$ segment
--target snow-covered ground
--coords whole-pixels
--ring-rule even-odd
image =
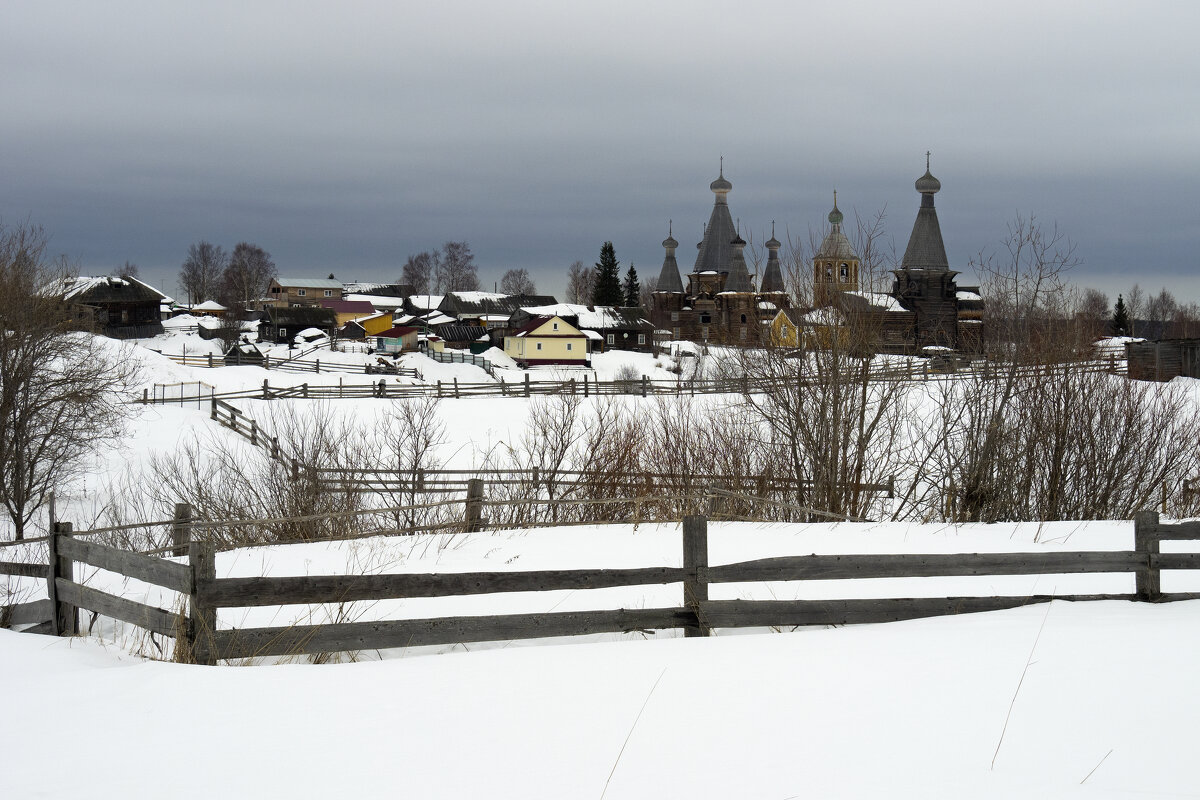
[[[84,796],[102,800],[166,793],[178,798],[363,796],[531,798],[799,798],[1186,797],[1194,794],[1192,729],[1200,712],[1193,671],[1200,654],[1200,604],[1057,603],[1008,611],[879,625],[696,639],[662,638],[524,647],[457,647],[454,652],[365,663],[202,668],[141,660],[95,639],[64,640],[0,631],[0,685],[5,696],[0,782],[5,798]],[[64,736],[82,757],[62,761]],[[534,542],[505,543],[535,553]]]

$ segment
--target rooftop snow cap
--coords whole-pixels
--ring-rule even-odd
[[[934,204],[934,195],[941,189],[941,184],[930,172],[927,152],[927,169],[925,174],[915,182],[915,187],[922,197],[921,204],[902,262],[902,269],[950,270]]]
[[[669,234],[662,244],[666,251],[662,268],[655,291],[662,292],[683,293],[684,291],[676,259],[675,252],[678,245],[671,232],[671,223],[669,223]]]

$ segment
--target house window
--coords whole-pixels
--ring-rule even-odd
[[[673,311],[675,312],[671,312],[671,321],[676,323],[679,319],[679,312],[677,311]]]
[[[743,325],[747,322],[747,318],[746,314],[741,314],[740,317],[740,321]]]
[[[701,329],[701,336],[704,341],[707,341],[709,334],[709,330],[707,326],[703,326]]]
[[[672,339],[676,340],[680,339],[681,331],[680,327],[674,327],[672,330]]]
[[[615,335],[611,333],[606,335],[606,341],[608,345],[614,345],[615,341]]]
[[[707,324],[711,322],[711,315],[707,313],[702,313],[700,316],[700,322],[703,324]]]
[[[325,290],[324,291],[324,296],[327,297],[332,297],[332,291],[331,289],[327,289]]]
[[[567,352],[572,351],[572,343],[567,342],[569,343],[566,343],[566,348]]]
[[[120,313],[121,322],[126,324],[129,320],[129,314],[128,310],[122,310]]]
[[[557,331],[559,327],[557,322],[553,322],[555,323],[552,323],[552,330]]]
[[[286,337],[287,335],[287,329],[284,327],[280,327],[279,330],[279,336],[282,337]]]
[[[639,333],[638,336],[638,343],[639,345],[643,345],[646,343],[645,338],[645,334],[643,333]]]
[[[826,265],[826,277],[828,281],[832,281],[833,272],[831,265]]]
[[[272,286],[270,289],[270,293],[276,294],[280,293],[280,287],[276,286]]]
[[[848,279],[848,264],[843,263],[840,268],[840,276],[843,282]]]
[[[306,290],[304,289],[298,289],[297,291],[297,295],[301,297],[307,296],[306,295]]]
[[[536,350],[541,351],[542,349],[542,343],[537,341],[536,346]]]
[[[745,328],[741,328],[739,332],[739,338],[744,341],[747,337],[747,332]]]

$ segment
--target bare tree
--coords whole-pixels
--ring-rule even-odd
[[[566,302],[576,304],[590,304],[594,285],[594,270],[586,265],[580,259],[571,264],[568,270],[568,278]]]
[[[440,270],[440,253],[424,251],[423,252],[409,255],[403,267],[401,275],[401,283],[413,285],[415,294],[423,295],[430,293],[432,282]]]
[[[653,295],[657,288],[658,281],[658,277],[647,277],[641,281],[638,304],[643,311],[648,313],[653,306]]]
[[[187,257],[183,263],[179,277],[179,285],[187,295],[189,304],[202,303],[216,298],[221,279],[229,263],[229,257],[221,247],[203,240],[189,246]]]
[[[500,279],[499,286],[500,292],[511,295],[532,295],[536,293],[536,287],[526,268],[508,269]]]
[[[276,266],[269,253],[259,246],[243,242],[236,245],[228,263],[222,275],[220,293],[222,303],[230,309],[242,310],[249,304],[265,296],[272,280],[277,276]]]
[[[65,486],[92,467],[90,459],[97,451],[114,446],[124,433],[124,423],[133,407],[127,404],[128,393],[137,377],[135,363],[109,340],[72,330],[75,324],[59,290],[66,275],[65,265],[46,261],[47,236],[40,227],[23,227],[7,230],[0,228],[0,498],[13,524],[15,538],[22,539],[33,515],[56,486]]]
[[[1145,314],[1145,295],[1139,284],[1135,283],[1128,291],[1125,295],[1125,302],[1129,319],[1129,330],[1127,335],[1132,336],[1136,336],[1137,325],[1138,319]]]
[[[112,277],[123,277],[138,278],[140,271],[138,265],[127,260],[123,264],[112,271]]]
[[[1086,288],[1077,296],[1075,304],[1076,308],[1075,315],[1077,320],[1081,327],[1081,333],[1085,339],[1092,340],[1106,335],[1111,323],[1111,311],[1108,297],[1105,293],[1093,288]]]
[[[1159,293],[1150,297],[1146,303],[1146,320],[1157,324],[1160,328],[1156,335],[1161,336],[1165,335],[1167,325],[1175,314],[1177,309],[1177,302],[1173,294],[1164,287]]]
[[[436,291],[441,292],[478,291],[480,287],[477,268],[468,243],[464,241],[449,241],[444,244],[437,272]]]

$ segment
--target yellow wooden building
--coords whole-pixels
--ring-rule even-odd
[[[539,316],[532,319],[504,339],[504,353],[523,366],[542,364],[585,365],[589,362],[589,338],[578,329],[557,316]]]

